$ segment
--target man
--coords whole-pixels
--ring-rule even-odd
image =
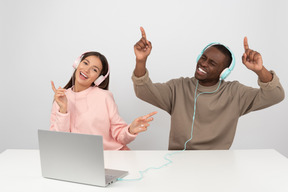
[[[135,93],[137,97],[168,112],[171,116],[171,124],[169,140],[169,150],[194,149],[229,149],[233,141],[239,117],[248,113],[254,111],[268,107],[280,102],[284,99],[284,91],[274,71],[268,71],[263,65],[262,56],[257,52],[250,49],[248,45],[248,41],[246,37],[244,39],[244,53],[242,57],[242,62],[248,69],[253,71],[257,74],[258,78],[259,89],[248,87],[239,83],[238,81],[229,82],[224,81],[221,74],[224,69],[230,66],[234,59],[228,48],[220,44],[208,46],[203,52],[197,61],[196,69],[194,77],[190,78],[185,78],[173,79],[165,83],[154,83],[150,80],[148,71],[146,68],[146,61],[152,49],[152,44],[147,39],[144,29],[141,27],[142,38],[134,45],[134,50],[136,57],[136,65],[132,77]]]

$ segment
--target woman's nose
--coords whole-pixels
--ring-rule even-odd
[[[90,70],[90,67],[89,66],[85,66],[84,69],[84,70],[87,74]]]

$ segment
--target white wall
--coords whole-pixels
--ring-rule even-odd
[[[111,67],[111,80],[110,89],[113,93],[121,115],[129,123],[135,118],[155,110],[159,112],[148,131],[139,135],[137,139],[129,145],[133,149],[167,149],[170,123],[170,119],[168,114],[136,98],[134,94],[131,76],[135,63],[133,46],[140,37],[140,26],[144,26],[148,38],[153,44],[153,49],[148,61],[148,67],[153,82],[165,82],[172,78],[194,75],[197,54],[209,43],[217,41],[228,45],[233,51],[236,57],[236,67],[227,80],[238,80],[242,83],[250,86],[257,87],[257,76],[240,63],[243,52],[243,37],[248,36],[250,47],[258,51],[262,54],[266,68],[275,70],[281,80],[284,90],[288,91],[287,62],[287,35],[288,5],[286,0],[263,1],[243,0],[239,1],[223,0],[175,1],[165,0],[161,1],[149,0],[144,1],[132,0],[113,1],[105,0],[68,0],[64,1],[52,0],[48,1],[30,0],[0,0],[0,39],[1,72],[0,79],[1,84],[0,123],[1,128],[0,139],[0,152],[8,148],[37,148],[37,129],[49,129],[49,122],[53,93],[50,84],[50,80],[54,81],[57,87],[65,85],[73,72],[72,63],[82,52],[89,50],[95,50],[102,53],[107,57]],[[288,140],[287,113],[288,103],[286,98],[283,102],[267,109],[252,113],[240,118],[234,143],[232,149],[274,148],[288,157]]]

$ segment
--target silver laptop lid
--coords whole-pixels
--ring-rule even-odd
[[[43,177],[86,184],[102,186],[106,186],[105,177],[104,159],[103,150],[103,145],[102,136],[96,135],[89,135],[73,133],[61,132],[50,131],[46,130],[38,130],[38,134],[40,155],[42,172]]]

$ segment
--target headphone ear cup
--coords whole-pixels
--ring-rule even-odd
[[[78,65],[75,63],[73,65],[74,70],[75,69],[76,69]]]
[[[232,71],[228,68],[225,68],[220,75],[220,80],[224,80],[226,77],[227,79],[227,77],[231,72]]]
[[[77,68],[80,63],[82,56],[82,55],[78,58],[77,58],[73,64],[73,68],[76,69],[77,69]]]
[[[100,75],[94,82],[95,85],[98,86],[105,80],[105,77],[102,75]]]

